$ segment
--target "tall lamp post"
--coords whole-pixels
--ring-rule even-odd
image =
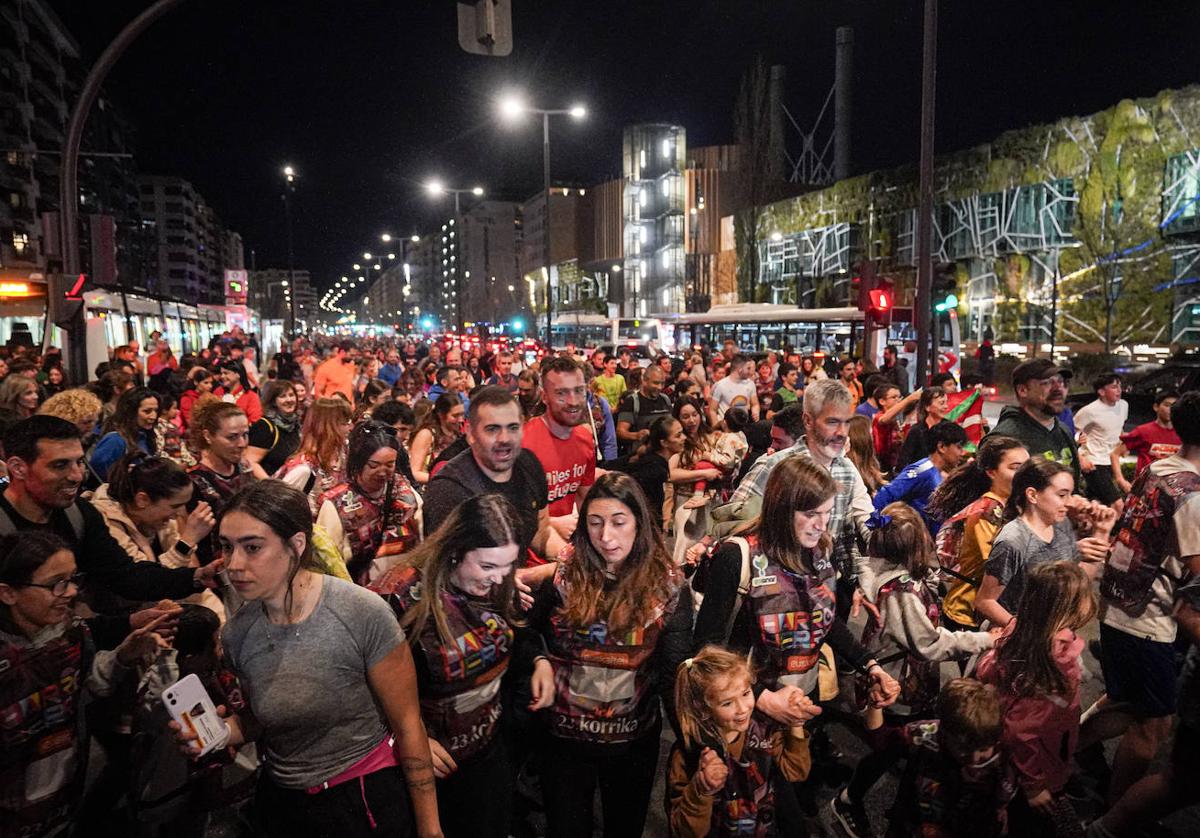
[[[411,318],[412,312],[408,304],[408,298],[411,293],[411,264],[409,260],[409,254],[411,246],[420,243],[420,235],[414,234],[410,236],[400,239],[402,267],[404,282],[402,293],[403,300],[401,318],[402,325],[407,327],[414,322]],[[385,232],[380,237],[382,243],[389,246],[397,239],[389,233]],[[388,260],[394,259],[395,253],[388,253]]]
[[[563,115],[582,121],[587,115],[586,108],[581,105],[576,105],[566,109],[542,109],[529,106],[518,96],[508,95],[499,102],[499,110],[502,117],[511,122],[528,113],[542,116],[543,128],[543,190],[545,202],[543,213],[543,257],[546,280],[545,286],[546,302],[546,332],[545,339],[547,350],[552,347],[553,304],[551,290],[551,230],[550,143],[549,121],[551,116]]]
[[[478,186],[467,188],[454,188],[448,187],[438,180],[431,180],[424,185],[428,193],[433,196],[440,196],[446,194],[452,194],[454,199],[454,221],[452,225],[458,228],[460,235],[462,226],[460,222],[461,205],[460,200],[462,194],[470,194],[476,197],[484,196],[484,187]],[[461,247],[454,247],[452,242],[450,260],[453,271],[455,296],[455,313],[456,329],[460,333],[464,330],[461,301],[463,290],[460,279],[461,275],[460,263]],[[461,235],[450,238],[457,238],[461,243]]]
[[[287,295],[289,340],[295,336],[296,324],[295,293],[293,293],[295,285],[294,276],[294,243],[291,204],[290,198],[294,193],[295,181],[297,176],[294,167],[290,165],[285,165],[282,170],[284,181],[284,190],[282,194],[286,227],[288,268],[288,283],[286,287],[290,290]]]

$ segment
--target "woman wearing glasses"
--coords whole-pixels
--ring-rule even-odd
[[[79,694],[64,695],[63,684],[81,685],[86,696],[111,695],[124,671],[160,647],[160,639],[153,631],[166,615],[130,633],[115,651],[96,651],[86,624],[71,613],[81,580],[73,553],[59,537],[44,531],[29,531],[0,536],[0,658],[5,670],[0,682],[0,707],[21,707],[20,715],[5,722],[5,758],[0,764],[0,835],[43,835],[55,832],[70,821],[82,796],[89,738],[81,711],[86,703]]]

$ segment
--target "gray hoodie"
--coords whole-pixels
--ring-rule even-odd
[[[921,664],[964,659],[993,647],[995,641],[987,631],[953,632],[939,625],[930,618],[930,603],[937,603],[935,576],[922,581],[910,579],[906,568],[877,557],[867,556],[858,580],[867,600],[880,607],[880,626],[871,618],[863,634],[862,643],[869,648],[888,674],[899,681],[904,689],[894,710],[902,714],[924,708],[912,706],[922,704],[909,685]],[[880,590],[892,582],[897,582],[880,602]],[[931,678],[936,671],[934,667],[924,667]]]

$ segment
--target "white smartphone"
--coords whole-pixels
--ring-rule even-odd
[[[215,706],[197,675],[189,674],[164,690],[161,697],[169,714],[184,730],[194,734],[197,738],[196,743],[199,749],[197,756],[201,756],[224,746],[229,737],[229,727],[219,716]]]

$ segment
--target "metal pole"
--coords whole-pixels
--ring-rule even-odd
[[[925,0],[924,19],[920,159],[919,169],[920,179],[917,255],[917,286],[913,307],[917,337],[916,367],[914,371],[915,386],[924,387],[930,359],[932,304],[932,239],[933,199],[932,192],[936,74],[937,0]]]
[[[550,149],[549,112],[543,112],[543,184],[545,196],[545,204],[543,216],[544,232],[544,260],[546,275],[546,346],[548,352],[552,346],[552,332],[553,306],[551,290],[551,222]]]
[[[113,66],[132,42],[161,17],[188,0],[158,0],[126,26],[106,48],[87,75],[66,128],[59,174],[60,190],[60,234],[65,274],[78,275],[81,271],[80,247],[78,225],[79,198],[78,167],[82,139],[86,122],[104,80]],[[87,363],[85,310],[81,305],[67,329],[69,341],[69,371],[73,380],[82,383],[88,379]]]
[[[835,62],[834,156],[834,180],[842,180],[849,177],[851,157],[851,134],[853,83],[853,63],[854,31],[852,27],[844,26],[836,29]]]
[[[283,194],[287,237],[288,263],[288,292],[287,297],[289,304],[289,336],[294,337],[296,330],[296,313],[295,308],[296,292],[294,276],[294,254],[292,216],[290,206],[289,192],[294,188],[288,183]]]
[[[460,200],[461,191],[456,189],[452,191],[454,196],[454,219],[451,226],[458,229],[453,238],[451,246],[455,288],[455,313],[456,331],[461,335],[464,330],[462,311],[462,296],[463,292],[460,266],[461,248],[457,245],[461,243]]]

